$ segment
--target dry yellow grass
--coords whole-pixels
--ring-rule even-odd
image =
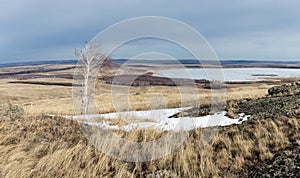
[[[70,115],[74,114],[72,96],[72,87],[19,84],[7,83],[15,79],[0,79],[0,101],[8,101],[24,108],[25,112],[24,116],[13,121],[0,121],[0,177],[136,177],[241,177],[248,166],[267,160],[273,157],[274,152],[280,151],[291,145],[294,140],[299,140],[300,118],[279,118],[275,120],[271,118],[263,120],[256,120],[239,125],[221,128],[213,137],[209,143],[204,146],[201,140],[203,129],[197,129],[190,132],[190,136],[180,147],[170,154],[160,159],[141,163],[124,162],[106,155],[90,144],[76,121],[57,117],[53,118],[40,116],[42,113]],[[176,87],[162,86],[150,86],[148,87],[129,87],[129,102],[134,110],[143,110],[152,108],[151,102],[159,102],[170,108],[181,107],[181,95]],[[272,85],[261,83],[253,84],[230,84],[226,90],[226,99],[256,98],[264,96]],[[111,86],[102,82],[98,82],[95,99],[98,106],[98,113],[111,112],[115,110],[112,100]],[[125,139],[138,142],[146,142],[157,139],[166,134],[156,130],[135,130],[130,132],[116,131],[116,135]],[[211,91],[198,87],[200,104],[209,104],[211,100]],[[30,79],[26,81],[72,82],[72,80],[64,79]],[[121,152],[125,152],[128,145],[119,145],[117,149],[109,148]],[[71,71],[48,72],[48,74],[67,74]],[[109,145],[110,137],[99,141]],[[195,95],[185,94],[184,98],[188,100]],[[115,124],[122,124],[122,120],[115,120]],[[119,86],[126,90],[127,86]],[[161,102],[161,98],[165,99]]]
[[[46,113],[53,114],[66,114],[70,115],[74,114],[74,110],[72,96],[72,87],[65,86],[22,84],[7,83],[18,79],[8,78],[10,79],[0,79],[0,101],[7,101],[23,107],[27,113],[36,114]],[[153,108],[153,103],[161,102],[166,108],[181,107],[181,101],[179,87],[165,86],[129,87],[123,86],[119,86],[125,90],[129,90],[129,103],[132,107],[133,110],[141,110]],[[264,96],[272,85],[267,83],[255,83],[251,84],[228,84],[226,91],[226,99],[256,98]],[[73,75],[74,71],[72,68],[74,65],[68,64],[52,65],[25,66],[1,68],[0,73],[16,72],[40,69],[45,70],[35,74],[55,77],[58,75]],[[111,112],[115,110],[114,104],[112,100],[112,96],[111,85],[107,84],[100,80],[97,85],[95,100],[98,107],[98,112],[101,113]],[[118,72],[125,74],[134,74],[139,75],[148,72],[154,72],[154,69],[172,68],[176,68],[176,65],[156,65],[154,63],[152,67],[146,67],[126,66],[119,69],[115,67],[111,68],[109,70],[102,70],[99,72],[99,76],[109,76]],[[211,102],[211,90],[204,89],[200,86],[198,89],[199,99],[200,104],[207,104]],[[62,82],[71,83],[74,81],[70,79],[54,78],[39,78],[37,79],[28,79],[24,81],[55,82]],[[188,93],[188,92],[182,97],[187,100],[195,98],[195,96]],[[290,80],[298,80],[296,79],[272,79],[278,81],[278,84]],[[50,69],[67,69],[65,70],[51,71],[45,72]],[[26,76],[30,78],[31,74],[18,75],[26,78]],[[130,64],[134,66],[138,64]],[[159,105],[154,106],[159,107]]]
[[[210,142],[202,147],[201,138],[203,129],[197,129],[191,132],[189,138],[177,149],[172,153],[160,159],[141,163],[133,163],[121,161],[104,154],[90,145],[82,133],[80,128],[76,121],[61,118],[37,117],[24,116],[23,118],[12,121],[1,122],[0,129],[0,177],[26,177],[152,177],[156,176],[167,177],[240,177],[244,169],[258,162],[270,159],[276,151],[284,149],[291,144],[291,140],[300,139],[299,130],[300,121],[296,118],[278,118],[275,122],[273,119],[257,120],[239,125],[222,128],[215,134]],[[137,130],[130,132],[126,132],[120,131],[116,134],[125,139],[139,142],[144,141],[149,141],[160,137],[163,133],[154,130],[150,131]],[[121,152],[126,149],[126,145],[119,145],[121,149],[114,149]],[[104,142],[109,141],[109,137],[108,140],[101,140]]]
[[[66,86],[32,85],[34,84],[17,84],[7,83],[10,81],[16,81],[12,79],[0,79],[0,100],[10,102],[17,105],[22,106],[27,113],[34,114],[48,113],[51,114],[65,114],[70,115],[74,114],[74,109],[72,97],[72,87]],[[131,106],[133,110],[141,110],[150,109],[155,107],[159,107],[158,102],[162,103],[162,107],[173,108],[182,106],[182,101],[181,97],[187,100],[195,98],[195,95],[189,94],[180,94],[179,87],[165,86],[130,87],[124,86],[118,86],[129,91],[129,98],[128,102]],[[263,84],[263,83],[261,84],[243,84],[245,85],[229,84],[225,94],[226,99],[256,98],[264,96],[272,85]],[[113,101],[111,85],[100,82],[97,85],[95,99],[99,113],[105,113],[115,111],[115,107],[114,104],[119,103]],[[211,90],[199,88],[198,89],[199,104],[209,104],[211,101]],[[30,79],[25,81],[64,82],[72,83],[72,80],[64,79],[53,79]]]

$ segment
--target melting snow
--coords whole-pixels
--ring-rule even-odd
[[[164,109],[155,110],[139,111],[116,112],[114,113],[100,114],[80,116],[66,116],[66,118],[75,119],[84,119],[83,123],[89,125],[100,127],[104,129],[119,130],[123,130],[128,131],[139,128],[140,129],[158,129],[163,131],[174,130],[176,131],[181,130],[191,130],[195,128],[201,128],[217,126],[226,126],[234,124],[240,124],[248,119],[249,116],[242,113],[240,114],[240,118],[236,119],[232,119],[226,116],[226,111],[224,111],[210,115],[198,117],[191,117],[169,118],[169,117],[175,114],[186,110],[191,108],[186,106],[186,108]],[[93,121],[97,118],[108,119],[113,119],[122,118],[126,123],[126,118],[138,120],[138,122],[130,123],[124,126],[111,125],[107,122],[103,121]]]

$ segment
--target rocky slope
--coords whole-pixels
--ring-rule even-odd
[[[229,101],[226,107],[226,109],[231,117],[236,118],[238,113],[244,113],[251,116],[251,118],[260,118],[258,119],[267,118],[277,118],[282,116],[289,117],[293,117],[300,118],[300,82],[293,82],[295,83],[285,84],[280,86],[276,86],[269,89],[266,97],[255,99],[247,99],[236,101]]]

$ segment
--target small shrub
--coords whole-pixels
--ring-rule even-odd
[[[203,87],[203,88],[208,89],[219,89],[226,88],[225,84],[219,81],[214,80],[210,82],[205,84]]]
[[[14,105],[10,103],[0,102],[0,121],[3,121],[16,120],[21,118],[24,112],[24,110],[18,106]]]

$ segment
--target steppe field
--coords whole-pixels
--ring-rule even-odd
[[[165,177],[278,177],[282,176],[299,177],[300,167],[299,160],[300,142],[299,91],[300,87],[299,78],[274,78],[261,81],[245,82],[226,82],[225,88],[206,88],[210,84],[205,81],[197,81],[195,85],[198,92],[200,107],[196,113],[196,117],[212,113],[207,109],[211,103],[211,97],[213,93],[224,92],[225,102],[222,106],[232,120],[240,113],[244,113],[250,117],[241,123],[225,126],[216,126],[212,128],[196,128],[187,132],[189,136],[186,141],[171,153],[159,159],[155,159],[144,162],[129,162],[112,157],[104,153],[88,140],[95,135],[86,135],[86,131],[79,120],[63,117],[75,115],[73,101],[73,77],[75,64],[43,64],[31,66],[20,66],[0,68],[0,177]],[[158,108],[178,108],[183,107],[181,103],[183,96],[186,100],[193,99],[194,95],[187,93],[180,93],[180,87],[191,87],[189,86],[172,86],[167,80],[152,76],[154,72],[152,68],[132,66],[127,69],[131,74],[138,75],[143,74],[135,86],[117,85],[120,89],[129,91],[128,100],[133,111],[140,111],[154,109],[151,103],[153,96],[158,96],[154,102],[159,102],[164,97],[165,105]],[[97,106],[96,114],[102,114],[115,112],[112,89],[111,78],[116,72],[115,66],[99,72],[95,88],[95,102]],[[123,130],[112,131],[120,138],[136,142],[147,142],[161,138],[172,130],[145,129],[141,128],[129,131]],[[111,139],[100,141],[108,145],[107,149],[111,149],[119,153],[128,154],[128,145],[120,143],[116,148],[109,147]],[[210,129],[218,129],[205,145],[202,140],[203,134]],[[191,108],[176,115],[174,119],[178,116],[195,117],[195,109]],[[127,124],[120,118],[108,123],[112,126],[120,126]],[[144,85],[139,84],[149,77],[157,84]],[[97,134],[106,135],[105,130],[100,130]],[[100,118],[100,122],[108,121]]]

